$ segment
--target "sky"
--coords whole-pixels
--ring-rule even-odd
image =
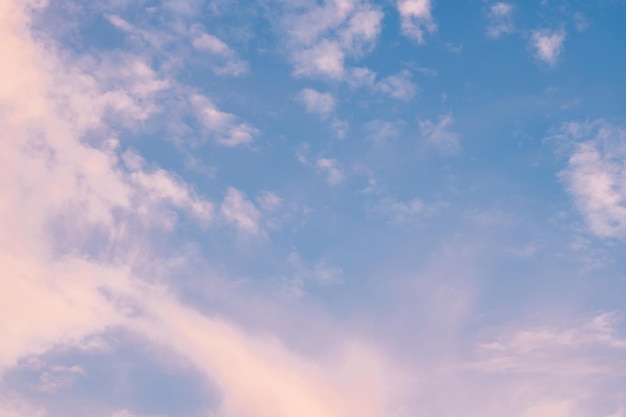
[[[626,417],[626,2],[622,0],[252,0],[0,0],[0,417]]]

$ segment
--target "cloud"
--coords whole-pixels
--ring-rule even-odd
[[[344,71],[344,58],[345,54],[338,43],[326,40],[307,49],[294,53],[294,58],[296,67],[295,72],[295,76],[308,76],[323,75],[332,78],[342,78]]]
[[[531,46],[535,53],[535,57],[551,66],[556,66],[559,56],[563,50],[563,44],[567,35],[563,29],[559,30],[538,29],[531,33]]]
[[[283,203],[283,199],[279,197],[279,196],[272,192],[267,191],[263,191],[257,196],[256,200],[261,208],[265,211],[276,211],[281,207]]]
[[[215,36],[207,33],[202,32],[199,28],[195,27],[191,32],[192,40],[192,45],[199,51],[206,52],[209,56],[211,69],[215,74],[222,75],[238,76],[246,74],[249,69],[248,63],[238,57],[237,53],[224,42]]]
[[[220,111],[210,99],[200,94],[195,94],[190,98],[199,120],[216,142],[227,147],[233,147],[241,145],[250,144],[259,133],[259,130],[247,123],[239,122],[237,117],[230,113]]]
[[[254,204],[247,200],[242,192],[232,187],[230,187],[225,198],[220,207],[220,213],[226,220],[226,221],[235,225],[241,230],[247,233],[254,234],[259,233],[260,229],[259,223],[261,215],[260,213]]]
[[[149,256],[144,265],[126,248],[136,246],[149,253],[154,230],[149,227],[144,235],[136,208],[144,204],[146,210],[159,210],[162,204],[194,210],[201,202],[186,184],[164,169],[145,169],[147,163],[134,153],[120,155],[115,144],[105,141],[98,147],[82,139],[87,132],[110,136],[103,113],[91,113],[89,124],[64,115],[62,105],[52,99],[57,90],[69,87],[55,83],[54,75],[38,65],[48,52],[30,38],[21,2],[10,3],[12,13],[8,19],[6,1],[0,8],[0,53],[13,58],[3,65],[12,80],[0,79],[0,122],[6,139],[0,143],[0,191],[4,197],[0,203],[0,263],[4,277],[0,281],[0,373],[16,365],[21,358],[44,353],[58,346],[79,349],[90,335],[103,335],[120,328],[199,371],[219,387],[223,399],[214,411],[218,416],[251,415],[262,417],[323,417],[357,414],[364,417],[376,417],[387,402],[392,373],[377,352],[357,342],[346,342],[341,352],[324,358],[303,357],[292,352],[274,337],[250,335],[238,325],[216,317],[209,317],[181,303],[164,284],[155,285],[154,276],[141,277],[143,268],[157,268],[163,261],[157,256]],[[258,232],[259,211],[240,191],[230,187],[219,209],[223,219],[250,233]],[[47,413],[6,400],[1,392],[0,413],[11,417],[42,416]],[[221,133],[234,123],[232,117],[210,107],[206,119]],[[72,245],[74,235],[119,249],[100,255],[91,251],[89,246]],[[69,217],[62,234],[50,233],[49,227],[61,214]],[[51,373],[41,382],[58,390],[60,381]],[[321,264],[316,272],[329,279],[337,271]],[[53,373],[80,373],[80,368],[49,368]],[[333,160],[320,160],[332,179]],[[82,94],[84,85],[71,85],[71,94]],[[134,415],[126,410],[112,414],[117,417]],[[266,195],[265,202],[275,202],[276,198]],[[98,126],[100,130],[94,133],[88,126]],[[65,245],[70,245],[67,251],[57,252]],[[67,64],[59,63],[59,72]]]
[[[334,159],[325,158],[321,158],[316,161],[316,165],[318,169],[326,174],[326,178],[329,185],[334,186],[339,184],[345,180],[345,176],[342,170],[338,166],[338,162]]]
[[[345,79],[345,60],[358,58],[373,47],[380,31],[383,14],[377,7],[365,1],[355,0],[328,0],[321,4],[298,5],[289,7],[282,17],[280,25],[285,37],[285,41],[291,61],[294,67],[294,75],[298,77],[326,78],[331,79]]]
[[[412,75],[410,71],[406,70],[402,70],[396,74],[390,75],[380,80],[377,80],[377,74],[373,71],[367,68],[351,68],[348,82],[352,88],[364,87],[374,92],[381,93],[402,101],[408,101],[415,96],[418,90],[418,86],[411,81]]]
[[[404,122],[400,121],[395,121],[393,122],[381,120],[373,120],[373,121],[366,123],[363,128],[367,138],[380,145],[391,142],[397,139],[400,135]]]
[[[437,25],[431,14],[432,4],[431,0],[397,0],[397,9],[400,15],[402,33],[411,38],[420,44],[425,44],[424,35],[425,32],[432,33],[436,31]]]
[[[127,151],[123,156],[123,160],[130,171],[130,180],[137,187],[137,191],[142,193],[142,197],[138,202],[136,209],[139,214],[146,215],[149,213],[149,209],[141,200],[148,202],[153,206],[161,202],[165,202],[174,207],[188,212],[194,216],[204,224],[207,224],[213,220],[214,216],[214,207],[212,203],[197,196],[196,192],[186,184],[176,178],[166,170],[158,168],[151,172],[145,171],[145,161],[137,154],[131,151]],[[170,223],[169,228],[173,227]],[[161,220],[167,221],[167,218]]]
[[[374,351],[355,343],[348,344],[342,354],[329,359],[327,363],[303,359],[285,349],[276,339],[267,336],[251,337],[227,321],[206,317],[182,305],[167,295],[153,292],[141,302],[145,314],[131,321],[130,328],[154,343],[171,350],[217,381],[223,393],[219,416],[242,415],[255,415],[261,417],[286,417],[297,415],[306,417],[341,416],[355,413],[367,417],[375,417],[386,403],[385,386],[393,380],[393,375]]]
[[[514,10],[514,4],[502,2],[491,4],[488,14],[488,20],[487,35],[493,38],[497,38],[502,35],[511,34],[514,30],[514,25],[512,17]]]
[[[604,357],[608,359],[610,355],[604,355],[609,351],[626,351],[626,339],[618,334],[619,317],[611,313],[602,313],[575,327],[560,329],[546,328],[518,330],[495,341],[482,346],[482,353],[489,358],[475,365],[482,372],[500,372],[526,374],[543,374],[554,376],[588,377],[593,374],[614,374],[609,360],[600,361],[596,359]]]
[[[332,94],[328,93],[322,93],[310,88],[304,88],[298,95],[299,100],[305,105],[307,112],[318,114],[324,118],[334,111],[335,105],[335,100]]]
[[[77,378],[81,376],[85,376],[86,374],[85,370],[80,365],[69,366],[55,365],[46,370],[40,375],[38,389],[42,391],[53,392],[70,386],[74,384]]]
[[[294,251],[288,254],[288,261],[291,269],[286,276],[282,277],[285,285],[283,289],[290,297],[299,297],[305,294],[305,288],[312,284],[326,286],[342,283],[344,273],[342,269],[338,267],[330,265],[323,260],[319,260],[312,266],[306,265],[298,253]]]
[[[577,31],[581,32],[585,30],[589,27],[589,22],[585,15],[583,13],[579,12],[575,12],[573,16],[574,20],[574,24]]]
[[[40,407],[36,407],[30,404],[26,401],[14,395],[0,395],[0,414],[4,417],[43,417],[47,416],[46,410]]]
[[[385,199],[381,204],[382,210],[385,214],[393,223],[402,224],[412,223],[417,219],[421,219],[427,210],[426,206],[420,199],[414,199],[404,203],[389,199]]]
[[[626,237],[626,184],[624,180],[626,176],[626,128],[614,125],[601,120],[587,122],[568,122],[563,124],[549,140],[554,141],[565,150],[568,160],[567,166],[558,176],[563,180],[569,192],[573,197],[577,208],[583,214],[592,233],[598,236],[622,238]]]
[[[421,121],[419,123],[420,130],[422,134],[426,139],[428,143],[441,151],[445,153],[457,153],[460,149],[459,135],[449,129],[454,124],[454,120],[451,114],[447,114],[442,116],[437,123],[435,123],[429,120]]]
[[[381,192],[380,190],[370,189],[369,191],[379,195],[377,201],[367,208],[367,212],[374,217],[379,218],[393,225],[400,226],[422,226],[425,220],[433,216],[439,212],[442,207],[442,203],[432,204],[428,204],[420,199],[415,198],[405,201],[401,201],[394,197]]]
[[[417,88],[415,84],[411,82],[411,72],[404,70],[395,75],[389,76],[376,83],[375,88],[393,98],[405,101],[407,101],[414,97],[417,91]]]
[[[110,417],[167,417],[163,415],[153,416],[139,415],[132,413],[129,411],[125,409],[121,410],[119,410],[113,413]]]

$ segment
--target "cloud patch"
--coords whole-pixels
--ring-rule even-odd
[[[563,29],[559,30],[539,29],[532,32],[530,36],[530,45],[536,58],[552,67],[556,65],[564,47],[564,42],[566,38],[566,33]]]
[[[602,120],[587,122],[568,122],[563,124],[555,134],[548,139],[565,148],[568,159],[567,167],[559,173],[559,177],[563,180],[578,209],[584,216],[591,232],[597,236],[622,238],[626,237],[626,128],[608,123]]]
[[[325,174],[327,183],[332,186],[337,186],[345,180],[345,175],[339,167],[338,163],[335,159],[325,158],[320,158],[316,161],[316,165],[319,171]]]
[[[383,15],[379,8],[366,1],[356,0],[328,0],[320,4],[312,4],[288,7],[282,19],[281,26],[284,33],[290,59],[294,67],[294,76],[301,77],[322,78],[339,80],[344,78],[346,74],[345,67],[346,60],[358,58],[374,46],[381,29],[381,22]]]
[[[487,35],[493,38],[497,38],[503,35],[512,33],[514,29],[513,17],[514,7],[512,3],[498,2],[490,6],[487,16],[488,20]]]
[[[428,144],[434,147],[444,153],[453,154],[459,152],[461,148],[459,137],[459,135],[450,128],[454,125],[454,120],[451,114],[447,114],[441,117],[437,123],[430,120],[419,121],[419,127],[422,134],[425,138]]]
[[[432,0],[398,0],[396,7],[400,16],[402,33],[415,41],[419,44],[425,44],[424,33],[434,33],[437,29],[437,25],[432,15]]]
[[[212,71],[216,74],[221,75],[238,76],[246,74],[249,69],[248,63],[240,58],[234,50],[227,45],[224,41],[213,35],[205,33],[198,29],[192,31],[192,45],[197,50],[208,54]]]
[[[216,106],[209,98],[200,94],[194,94],[191,98],[191,102],[195,110],[197,118],[210,135],[218,144],[230,147],[235,147],[252,143],[260,131],[256,128],[244,122],[240,122],[237,116],[233,114],[221,111]]]
[[[331,93],[322,93],[310,88],[305,88],[298,94],[298,98],[304,105],[308,113],[314,113],[319,115],[323,118],[325,118],[334,111],[335,105],[335,99]]]

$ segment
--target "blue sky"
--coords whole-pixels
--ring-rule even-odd
[[[257,417],[402,416],[626,417],[626,257],[626,81],[626,2],[619,0],[445,1],[427,0],[261,0],[250,2],[215,0],[1,0],[0,5],[0,193],[0,417]]]

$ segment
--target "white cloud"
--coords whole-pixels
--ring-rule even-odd
[[[238,57],[237,53],[224,42],[220,39],[213,35],[203,32],[196,28],[191,31],[192,40],[192,44],[197,50],[207,52],[209,55],[210,65],[213,72],[219,75],[224,75],[239,76],[247,73],[249,68],[247,63]]]
[[[319,114],[320,116],[325,117],[332,113],[335,107],[335,100],[332,94],[328,93],[322,93],[310,88],[304,88],[298,95],[299,100],[305,105],[307,112]]]
[[[454,124],[454,120],[451,114],[442,115],[437,123],[435,123],[429,120],[421,121],[419,123],[420,130],[422,134],[426,139],[428,143],[445,153],[457,153],[460,149],[459,135],[449,129]]]
[[[555,66],[559,57],[563,50],[563,44],[567,35],[564,30],[557,30],[539,29],[531,33],[531,47],[533,48],[536,58],[546,63],[551,66]]]
[[[585,217],[592,232],[598,236],[626,238],[626,128],[615,126],[601,120],[592,122],[574,122],[564,123],[556,134],[550,138],[566,148],[568,156],[568,167],[559,174],[574,198],[575,204]]]
[[[489,37],[497,38],[503,35],[511,33],[514,31],[514,25],[512,17],[514,10],[513,3],[498,2],[491,5],[488,14],[488,22],[487,33]]]
[[[392,222],[400,224],[405,224],[414,222],[417,219],[421,219],[427,211],[426,205],[420,199],[414,199],[405,203],[393,200],[386,200],[382,203],[382,207]]]
[[[345,176],[341,169],[339,168],[336,160],[327,158],[319,158],[316,162],[318,169],[326,174],[328,184],[332,186],[338,185],[340,183],[345,179]]]
[[[378,195],[378,200],[372,205],[367,208],[368,214],[381,219],[391,224],[401,226],[419,226],[423,225],[425,220],[439,212],[442,206],[442,203],[432,204],[428,204],[420,199],[415,198],[405,201],[401,201],[394,197],[387,195],[374,187],[368,190]]]
[[[229,56],[234,54],[233,50],[226,44],[218,38],[212,35],[205,33],[200,33],[191,41],[194,47],[201,50],[205,50],[218,55]]]
[[[318,44],[304,50],[294,53],[295,67],[295,76],[308,76],[323,75],[332,78],[342,78],[344,71],[344,52],[337,42],[325,40]]]
[[[234,224],[241,230],[251,234],[255,234],[259,233],[260,229],[259,223],[261,215],[255,205],[246,199],[244,194],[240,191],[232,187],[230,187],[225,198],[220,207],[220,212],[227,222]]]
[[[338,355],[325,361],[306,360],[290,352],[276,339],[269,337],[253,337],[245,333],[229,322],[204,316],[184,306],[165,294],[151,291],[150,296],[143,296],[141,304],[145,313],[129,322],[129,328],[142,335],[152,342],[176,353],[219,384],[223,395],[219,416],[252,415],[263,417],[288,417],[296,415],[305,417],[342,416],[354,413],[366,417],[377,417],[387,401],[386,389],[394,377],[377,353],[359,344],[351,343]]]
[[[369,68],[351,68],[348,82],[352,88],[364,87],[369,89],[374,92],[378,92],[403,101],[407,101],[414,97],[417,92],[418,88],[411,80],[412,75],[410,71],[406,70],[402,70],[395,74],[386,77],[377,81],[377,74]]]
[[[274,192],[264,191],[258,195],[256,199],[260,207],[265,211],[275,211],[279,209],[283,203],[283,199],[278,196]]]
[[[237,116],[230,113],[220,111],[211,100],[204,96],[199,94],[195,94],[190,98],[198,118],[202,124],[210,133],[217,143],[225,146],[232,147],[251,143],[260,132],[255,128],[246,123],[239,122]]]
[[[297,297],[301,296],[305,294],[305,287],[310,284],[323,285],[328,285],[337,284],[342,282],[344,272],[341,268],[330,265],[322,259],[311,266],[305,264],[297,252],[291,252],[288,256],[288,261],[292,269],[289,276],[283,277],[286,287],[286,291],[290,296]]]
[[[345,139],[348,131],[350,127],[349,123],[347,121],[338,119],[334,119],[332,122],[331,127],[335,134],[338,139]]]
[[[362,67],[355,67],[350,69],[347,79],[348,84],[353,88],[364,87],[364,86],[371,87],[375,85],[376,79],[377,74],[373,71],[368,68]]]
[[[400,135],[401,128],[404,123],[400,121],[393,122],[380,120],[374,120],[363,125],[366,137],[371,140],[380,145],[396,140]]]
[[[425,32],[431,33],[437,30],[437,25],[431,14],[432,4],[431,0],[397,0],[397,8],[400,15],[402,32],[409,37],[421,44],[425,43],[424,36]]]
[[[212,203],[197,196],[193,189],[164,169],[156,169],[152,172],[146,171],[144,167],[145,163],[141,157],[133,152],[127,151],[123,156],[126,165],[130,171],[130,180],[137,188],[137,192],[142,194],[136,206],[137,214],[148,215],[150,210],[146,203],[153,206],[161,202],[165,202],[176,208],[187,211],[203,223],[207,224],[213,220],[214,214],[214,207]],[[168,218],[161,217],[147,220],[167,222]],[[166,224],[169,229],[174,224]]]
[[[404,70],[395,75],[389,76],[376,83],[375,88],[393,98],[407,101],[414,97],[417,91],[417,88],[415,84],[411,82],[411,74],[408,70]]]
[[[574,20],[575,27],[578,32],[581,32],[587,29],[589,25],[589,21],[588,20],[584,14],[580,12],[575,12],[573,16]]]
[[[616,368],[613,360],[615,352],[626,352],[626,339],[619,334],[619,317],[612,313],[602,313],[577,326],[561,328],[544,327],[521,329],[502,335],[499,339],[482,345],[478,354],[484,357],[472,366],[481,372],[490,373],[501,373],[523,375],[544,375],[550,378],[571,378],[572,382],[576,379],[592,378],[593,375],[604,375],[617,378],[625,372]]]
[[[295,151],[295,155],[298,162],[304,165],[308,165],[309,163],[309,158],[310,144],[305,142],[298,146],[296,150]]]
[[[282,27],[291,60],[294,66],[294,75],[301,77],[344,79],[346,74],[344,62],[348,59],[359,58],[362,54],[373,47],[380,31],[380,25],[383,15],[379,8],[360,0],[329,0],[321,4],[311,4],[303,7],[293,6],[283,16]]]

